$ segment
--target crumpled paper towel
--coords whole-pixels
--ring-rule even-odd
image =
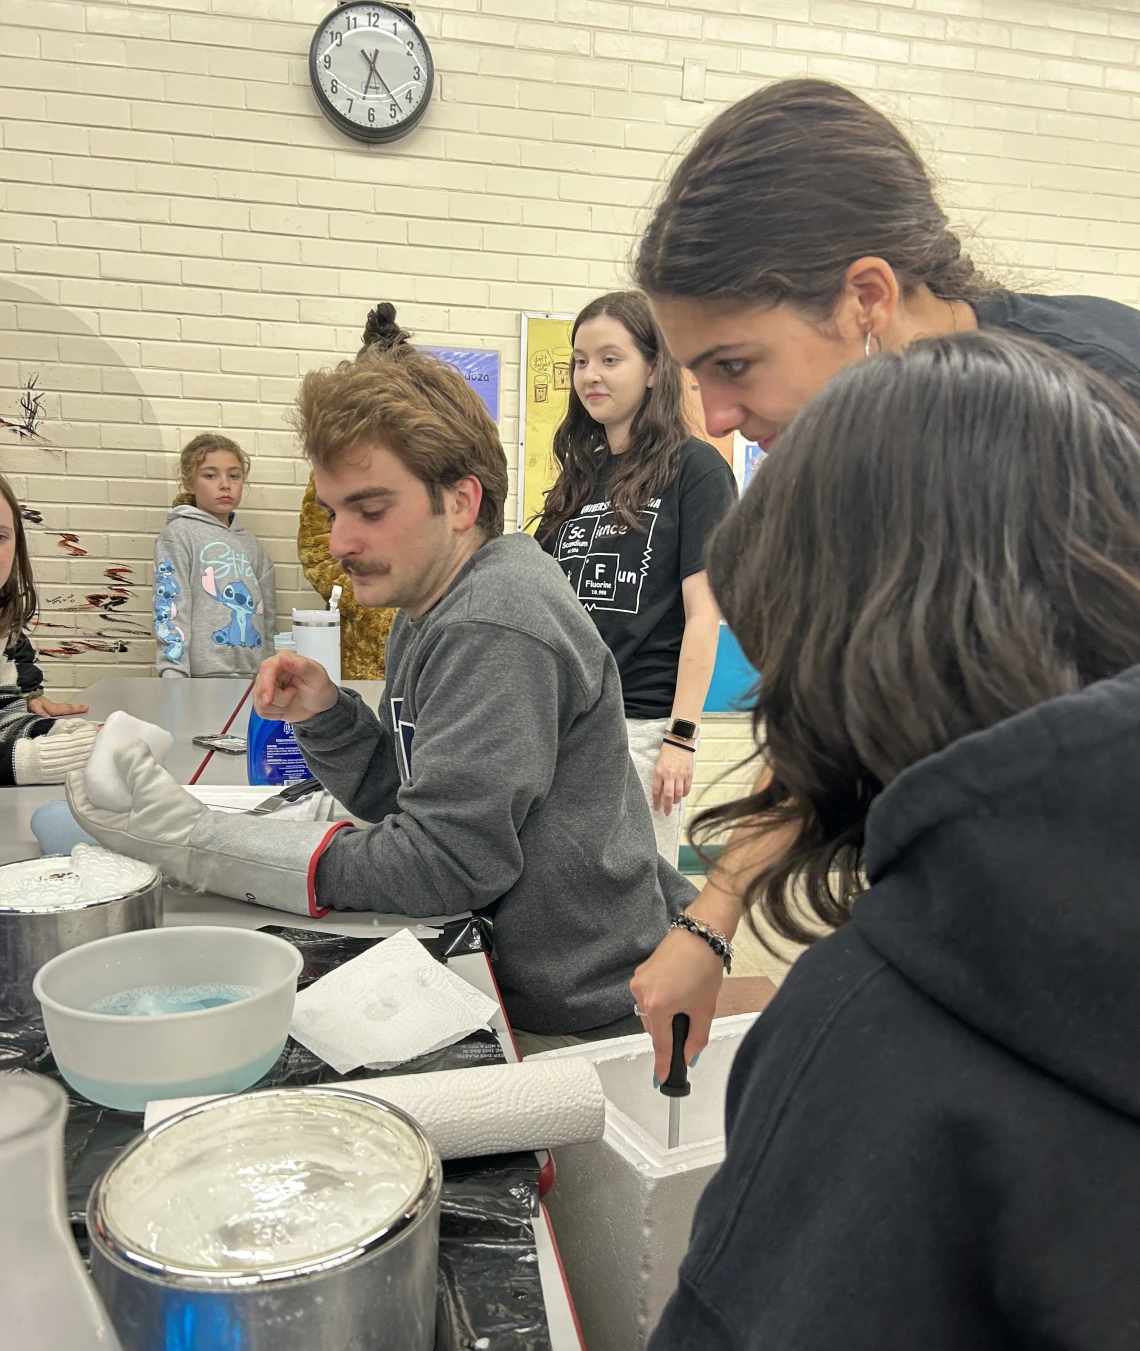
[[[605,1130],[605,1098],[596,1066],[584,1056],[547,1060],[530,1060],[520,1064],[479,1066],[457,1070],[349,1081],[343,1086],[397,1106],[413,1117],[429,1136],[443,1160],[552,1148],[600,1139]],[[148,1103],[144,1127],[149,1130],[157,1122],[209,1098],[189,1098]]]
[[[96,737],[84,771],[86,791],[91,803],[100,808],[122,812],[128,811],[132,803],[131,795],[118,772],[114,759],[116,752],[134,740],[144,740],[160,764],[174,744],[173,735],[161,728],[118,710],[111,713]]]
[[[296,996],[291,1030],[293,1037],[342,1074],[363,1065],[384,1070],[450,1044],[478,1029],[486,1028],[499,1005],[435,960],[407,929],[402,931],[325,975]]]

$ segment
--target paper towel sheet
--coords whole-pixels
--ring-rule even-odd
[[[582,1057],[553,1061],[528,1061],[514,1065],[498,1065],[423,1074],[349,1081],[342,1086],[399,1106],[419,1122],[444,1160],[578,1144],[602,1138],[605,1126],[605,1104],[601,1082],[593,1062]],[[207,1098],[163,1100],[147,1104],[145,1128]]]
[[[92,804],[100,808],[122,812],[128,811],[132,803],[131,794],[118,772],[114,758],[116,752],[134,740],[143,740],[161,764],[173,745],[174,739],[170,733],[155,725],[135,718],[119,709],[110,714],[95,738],[84,772],[86,790]]]
[[[293,1037],[342,1074],[362,1066],[387,1069],[454,1042],[474,1031],[486,1027],[498,1009],[498,1004],[434,959],[407,929],[333,970],[297,995],[291,1029]]]

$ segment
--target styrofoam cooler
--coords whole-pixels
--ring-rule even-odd
[[[724,1111],[728,1074],[739,1045],[758,1015],[751,1013],[716,1020],[708,1047],[691,1073],[692,1095],[682,1100],[680,1146],[667,1148],[668,1099],[652,1087],[654,1059],[649,1036],[639,1035],[545,1052],[538,1059],[584,1056],[596,1065],[607,1101],[604,1138],[593,1143],[561,1147],[555,1152],[556,1182],[546,1199],[584,1337],[590,1351],[642,1351],[675,1287],[678,1268],[688,1244],[694,1211],[705,1185],[725,1158]]]

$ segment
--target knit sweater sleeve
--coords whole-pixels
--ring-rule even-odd
[[[21,632],[10,641],[5,655],[16,667],[16,682],[21,692],[26,696],[42,692],[44,680],[42,671],[36,663],[36,653],[31,642],[26,633]]]

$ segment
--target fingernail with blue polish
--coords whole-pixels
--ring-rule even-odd
[[[699,1053],[691,1059],[689,1063],[689,1068],[695,1068],[700,1058],[700,1053]]]
[[[654,1075],[653,1078],[653,1088],[656,1090],[660,1088],[660,1080],[658,1076]]]

